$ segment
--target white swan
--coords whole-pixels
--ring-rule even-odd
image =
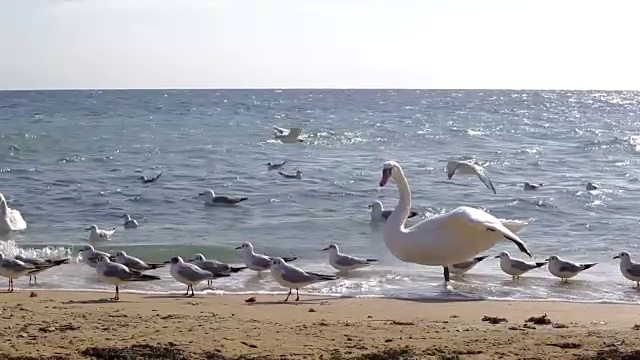
[[[7,233],[11,231],[17,231],[24,230],[28,227],[20,212],[17,210],[9,208],[6,200],[3,194],[0,192],[0,233]]]
[[[297,127],[293,127],[288,130],[280,127],[274,126],[274,139],[282,142],[283,143],[294,143],[303,142],[304,140],[299,138],[302,132],[301,128]]]
[[[449,266],[465,261],[492,247],[501,240],[505,238],[515,243],[521,251],[532,257],[531,253],[524,242],[514,233],[525,227],[529,222],[514,220],[500,220],[484,211],[479,209],[463,206],[441,215],[430,217],[411,227],[405,229],[404,224],[411,207],[411,194],[408,182],[399,164],[393,161],[386,161],[383,166],[382,175],[379,185],[384,187],[390,178],[396,182],[400,194],[400,198],[396,208],[389,217],[383,230],[383,234],[386,246],[394,256],[405,262],[431,266],[443,266],[445,282],[449,282]]]

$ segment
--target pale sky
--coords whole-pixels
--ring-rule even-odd
[[[640,90],[640,1],[633,0],[301,0],[0,0],[0,89],[131,88],[424,88],[599,89]]]

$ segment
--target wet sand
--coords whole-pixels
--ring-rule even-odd
[[[113,293],[40,291],[32,298],[28,289],[14,293],[2,293],[0,358],[28,359],[24,356],[39,356],[43,359],[146,359],[222,359],[246,356],[250,358],[329,359],[392,359],[404,354],[405,358],[438,359],[547,359],[551,358],[616,359],[640,349],[640,327],[640,305],[585,304],[546,302],[490,302],[486,301],[430,302],[384,299],[330,298],[302,296],[301,302],[282,303],[283,295],[256,295],[257,302],[249,305],[243,301],[250,296],[226,296],[204,295],[194,297],[121,294],[120,302],[104,300]],[[548,316],[537,324],[524,322],[530,317],[544,314]],[[503,323],[497,319],[482,319],[486,316],[504,318]],[[640,350],[634,356],[640,359]]]

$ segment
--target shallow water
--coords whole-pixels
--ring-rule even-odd
[[[640,129],[637,119],[640,97],[639,92],[359,90],[156,90],[152,91],[74,91],[0,92],[0,187],[11,207],[20,210],[30,226],[26,231],[1,237],[0,250],[9,255],[21,252],[42,256],[72,254],[76,260],[77,249],[89,239],[85,228],[94,223],[103,228],[118,227],[111,241],[95,246],[111,253],[121,249],[150,261],[163,261],[176,254],[187,258],[198,252],[222,261],[237,263],[241,261],[234,248],[244,241],[252,241],[257,251],[275,255],[299,256],[298,267],[333,273],[321,248],[336,242],[344,253],[379,258],[382,263],[337,281],[311,286],[308,291],[329,294],[428,297],[451,296],[443,289],[441,269],[401,263],[386,250],[380,229],[370,225],[367,205],[379,198],[387,208],[394,208],[398,195],[395,186],[377,187],[383,161],[391,159],[400,161],[412,187],[414,207],[426,213],[441,213],[462,205],[481,207],[502,218],[537,219],[520,234],[539,259],[555,254],[568,259],[601,263],[563,286],[543,268],[531,272],[516,283],[500,271],[497,259],[489,258],[452,286],[458,295],[502,299],[560,299],[576,301],[639,301],[640,294],[622,277],[612,256],[624,249],[635,254],[638,201]],[[98,281],[92,268],[75,262],[40,275],[41,287],[61,289],[111,289]],[[445,171],[446,159],[472,156],[489,163],[487,171],[499,192],[494,195],[473,177],[455,177],[447,182]],[[233,292],[284,291],[266,274],[259,278],[249,271],[216,282],[216,290]],[[249,196],[249,200],[235,208],[205,208],[198,193],[209,187],[220,194]],[[282,144],[271,140],[272,126],[302,126],[306,141],[301,144]],[[131,291],[184,291],[184,287],[172,281],[166,268],[154,272],[167,280],[127,286]],[[287,159],[286,172],[303,171],[303,180],[284,179],[263,164]],[[137,230],[124,230],[122,217],[127,211],[141,223]],[[158,183],[141,185],[137,176],[151,176],[164,171]],[[524,192],[523,181],[546,183],[540,191]],[[519,253],[512,244],[504,242],[493,248],[491,254],[504,250]],[[599,182],[601,190],[588,192],[584,189],[588,181]]]

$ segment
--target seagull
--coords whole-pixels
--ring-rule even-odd
[[[269,270],[271,265],[271,261],[273,258],[262,254],[258,254],[254,253],[252,244],[250,242],[246,242],[235,248],[236,250],[240,250],[241,252],[242,259],[245,265],[250,269],[259,272]],[[286,262],[290,262],[295,261],[298,257],[283,257],[282,259]]]
[[[375,201],[367,207],[371,209],[371,221],[378,222],[382,221],[386,221],[389,217],[392,214],[393,210],[387,210],[383,209],[383,204],[379,201]],[[412,218],[419,215],[419,213],[415,211],[410,211],[407,218]]]
[[[600,187],[596,184],[590,182],[586,184],[586,190],[591,191],[598,190],[599,188]]]
[[[620,259],[620,270],[623,276],[629,280],[636,282],[637,287],[640,288],[640,264],[633,262],[629,253],[627,252],[621,252],[621,253],[613,257],[613,259]]]
[[[296,301],[299,301],[299,288],[301,288],[319,282],[336,280],[340,278],[335,276],[319,274],[305,271],[287,263],[281,258],[273,258],[271,261],[271,272],[275,280],[283,287],[289,288],[289,292],[284,301],[288,301],[294,287],[296,290]]]
[[[90,227],[85,229],[86,231],[90,231],[89,240],[89,242],[93,242],[101,240],[110,240],[111,235],[115,232],[116,228],[112,228],[111,230],[102,230],[97,227],[97,225],[91,225]]]
[[[301,128],[297,127],[293,127],[288,130],[280,127],[274,126],[274,139],[279,140],[283,143],[294,143],[303,142],[304,140],[299,138],[302,132]]]
[[[505,274],[511,275],[513,280],[519,279],[521,275],[527,272],[536,268],[539,268],[547,264],[547,262],[527,262],[516,258],[512,258],[508,252],[504,251],[494,257],[500,259],[500,267]]]
[[[156,182],[161,176],[163,172],[160,172],[159,174],[154,177],[150,178],[148,178],[145,176],[141,176],[139,177],[142,183],[145,184]]]
[[[139,226],[138,222],[134,219],[133,220],[129,214],[125,214],[125,218],[124,227],[126,229],[134,229],[138,227]]]
[[[484,256],[479,256],[469,260],[460,263],[454,264],[450,266],[450,271],[452,274],[456,274],[460,275],[465,273],[472,269],[474,267],[479,263],[485,259],[489,257],[489,255],[482,255]]]
[[[525,182],[523,186],[524,190],[527,191],[534,191],[539,189],[544,186],[543,185],[542,183],[536,184]]]
[[[297,169],[295,174],[287,174],[280,171],[278,171],[278,175],[279,173],[282,177],[290,179],[302,179],[302,171],[298,170]]]
[[[100,256],[104,256],[112,260],[116,259],[108,253],[100,251],[95,250],[92,245],[86,245],[78,251],[81,255],[83,262],[91,267],[95,268],[95,267]]]
[[[191,289],[191,293],[190,297],[194,297],[194,291],[193,286],[203,281],[221,277],[227,277],[231,275],[227,273],[219,273],[215,274],[205,270],[191,263],[185,263],[181,257],[177,256],[171,258],[170,262],[171,264],[170,273],[174,279],[181,283],[188,285],[187,291],[184,295],[189,297],[189,289]]]
[[[123,251],[117,251],[115,257],[115,262],[124,265],[132,270],[143,271],[157,269],[166,265],[162,263],[147,263],[133,256],[128,255]]]
[[[241,267],[234,267],[216,260],[208,260],[201,254],[195,254],[194,258],[189,260],[190,263],[192,263],[200,268],[210,272],[213,274],[223,273],[226,274],[236,273],[248,268],[247,266]],[[208,279],[208,286],[211,286],[212,282],[212,279]]]
[[[271,164],[273,163],[269,162],[265,164],[268,168],[269,171],[274,170],[281,169],[287,162],[287,160],[286,160],[281,163]]]
[[[217,195],[216,195],[212,189],[208,189],[198,195],[206,197],[205,198],[204,202],[206,206],[229,205],[235,205],[239,203],[248,199],[247,197]]]
[[[448,180],[450,180],[456,173],[460,175],[476,175],[485,185],[488,189],[492,190],[495,195],[496,189],[486,174],[483,167],[473,161],[474,160],[460,161],[452,160],[447,163],[447,172]]]
[[[3,253],[0,253],[0,275],[9,279],[8,292],[14,292],[13,280],[26,275],[34,271],[38,271],[46,267],[44,266],[28,264],[19,260],[13,258],[9,258],[5,257]]]
[[[336,244],[331,244],[322,250],[324,251],[329,251],[329,261],[330,265],[341,272],[345,273],[351,270],[354,270],[372,265],[373,263],[379,261],[376,259],[368,259],[358,258],[340,253],[339,248]]]
[[[162,280],[158,276],[146,274],[140,272],[129,268],[121,264],[117,263],[111,262],[108,257],[100,255],[96,266],[96,273],[101,281],[115,286],[115,297],[111,300],[119,300],[119,285],[127,282],[136,281],[147,281]]]
[[[562,281],[567,282],[569,278],[575,277],[577,274],[594,266],[598,263],[592,263],[580,264],[564,260],[554,255],[545,260],[550,262],[548,268],[551,274],[562,279]]]
[[[32,277],[35,284],[37,284],[37,280],[36,275],[43,271],[59,265],[65,264],[69,262],[69,258],[56,260],[51,259],[41,260],[36,258],[26,257],[19,254],[15,256],[14,255],[14,259],[24,262],[24,263],[39,267],[40,269],[29,272],[29,285],[33,284],[32,283]]]

